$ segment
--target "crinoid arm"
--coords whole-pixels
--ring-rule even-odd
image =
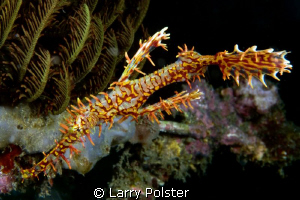
[[[216,53],[216,62],[219,66],[223,74],[223,80],[228,79],[231,75],[239,85],[239,77],[240,75],[244,77],[248,80],[248,84],[252,87],[251,81],[252,77],[256,77],[267,87],[263,77],[266,75],[272,76],[274,79],[279,80],[277,76],[278,71],[281,75],[285,72],[290,73],[290,69],[292,69],[292,66],[289,61],[285,59],[285,55],[289,52],[284,51],[280,51],[274,52],[273,48],[268,49],[256,51],[257,46],[253,46],[249,48],[244,52],[239,50],[236,44],[232,53],[228,53],[227,51]]]

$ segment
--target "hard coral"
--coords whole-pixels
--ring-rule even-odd
[[[250,113],[254,113],[255,112],[261,114],[265,114],[269,112],[271,108],[279,102],[279,98],[277,88],[275,85],[270,85],[268,89],[264,88],[266,87],[261,87],[261,85],[259,81],[255,79],[253,79],[253,84],[254,90],[246,85],[242,84],[241,87],[237,88],[235,91],[235,98],[238,99],[236,103],[235,108],[240,115],[250,115]]]
[[[186,112],[182,114],[184,118],[184,122],[161,121],[160,127],[161,131],[177,135],[192,137],[193,138],[186,146],[187,151],[195,156],[209,156],[213,151],[221,146],[228,146],[230,150],[241,158],[246,158],[246,160],[251,160],[261,161],[264,163],[275,163],[280,162],[280,166],[285,165],[295,159],[299,158],[299,153],[295,150],[299,145],[299,133],[298,128],[291,124],[286,122],[282,104],[275,85],[268,82],[269,87],[265,88],[258,80],[252,79],[253,89],[242,80],[239,87],[227,88],[220,90],[215,90],[204,81],[192,83],[192,89],[200,89],[204,94],[202,99],[191,102],[193,109],[180,106]],[[190,90],[186,85],[184,89]]]

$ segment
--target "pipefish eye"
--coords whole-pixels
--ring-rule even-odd
[[[73,130],[79,132],[81,131],[80,127],[77,125],[73,127]]]
[[[81,130],[81,129],[77,124],[73,126],[72,129],[72,130],[76,132],[80,132]]]

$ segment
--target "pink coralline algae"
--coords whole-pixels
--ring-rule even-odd
[[[12,182],[13,184],[13,179],[11,174],[4,174],[4,173],[0,171],[0,194],[6,193],[10,192],[13,188]]]
[[[13,188],[13,183],[15,180],[14,172],[13,172],[15,168],[15,157],[19,156],[22,151],[21,152],[21,148],[15,145],[9,145],[8,147],[3,150],[0,154],[0,194],[2,193],[6,193],[10,192]]]
[[[248,115],[253,110],[258,113],[261,114],[266,114],[271,108],[273,106],[277,104],[279,100],[279,97],[277,91],[277,87],[274,85],[270,85],[269,88],[261,87],[261,83],[255,79],[254,78],[253,85],[253,89],[247,85],[243,85],[235,90],[235,95],[237,99],[236,105],[235,107],[237,111],[239,114]]]
[[[190,143],[186,145],[186,151],[191,154],[198,156],[198,155],[205,156],[205,157],[210,155],[211,153],[211,149],[208,143],[200,140],[196,140],[192,142],[190,142]]]
[[[181,106],[184,122],[163,121],[160,125],[161,131],[171,133],[177,135],[184,135],[194,138],[185,147],[187,151],[195,156],[199,155],[208,156],[215,150],[222,146],[228,146],[230,150],[241,158],[249,158],[249,160],[256,160],[266,162],[281,161],[288,162],[299,157],[298,152],[294,149],[299,145],[295,143],[293,148],[289,145],[290,141],[298,141],[300,137],[296,128],[285,120],[284,112],[282,109],[282,103],[277,92],[277,87],[270,82],[267,89],[257,79],[252,79],[253,89],[245,82],[241,81],[239,87],[228,88],[215,90],[203,80],[192,83],[192,90],[186,85],[184,89],[188,91],[198,89],[204,93],[201,99],[191,102],[193,109]]]

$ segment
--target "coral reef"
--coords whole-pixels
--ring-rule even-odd
[[[37,0],[32,1],[12,0],[0,0],[0,105],[0,149],[5,149],[13,144],[22,147],[22,160],[18,159],[17,170],[4,173],[8,158],[1,157],[1,191],[6,192],[10,190],[8,182],[20,182],[19,176],[15,176],[20,168],[37,161],[39,155],[31,153],[46,152],[53,148],[54,142],[61,140],[62,134],[59,130],[59,123],[63,121],[67,114],[65,110],[74,99],[97,93],[105,89],[117,71],[117,65],[122,63],[122,59],[133,43],[135,34],[141,24],[149,6],[150,0],[132,1],[116,0],[112,1],[82,0],[77,1]],[[114,136],[109,134],[105,140],[109,148]],[[88,167],[73,166],[80,172],[85,173]],[[83,149],[82,157],[75,160],[81,163],[86,156]],[[134,132],[135,123],[130,123],[130,131]],[[96,162],[89,156],[90,167]],[[113,130],[115,134],[118,129],[116,125]]]
[[[15,158],[19,156],[20,155],[22,151],[20,147],[10,144],[12,145],[7,146],[0,154],[0,194],[3,193],[7,193],[14,189],[14,184],[12,184],[16,181],[16,177],[13,175],[16,174],[17,168],[15,165]]]
[[[226,88],[217,92],[204,81],[192,83],[192,88],[201,90],[204,94],[201,100],[191,102],[194,109],[182,107],[185,112],[179,114],[183,116],[184,120],[180,123],[172,121],[162,121],[159,126],[161,131],[182,136],[194,137],[194,141],[186,146],[187,150],[197,155],[208,156],[214,149],[218,149],[221,146],[229,146],[232,152],[238,155],[241,160],[253,160],[278,166],[280,168],[288,165],[294,159],[299,159],[299,153],[296,149],[300,134],[299,128],[287,121],[284,115],[283,104],[278,94],[276,86],[270,82],[268,89],[261,85],[258,80],[253,79],[253,90],[242,80],[240,87]]]
[[[172,83],[185,81],[191,86],[190,80],[200,79],[200,75],[203,76],[208,66],[218,64],[223,74],[223,80],[232,76],[239,85],[240,74],[247,78],[248,84],[252,87],[252,77],[259,78],[262,83],[266,86],[264,79],[264,75],[269,75],[278,80],[277,73],[289,72],[292,67],[284,56],[288,53],[285,51],[275,52],[271,49],[256,51],[256,46],[249,48],[244,52],[239,50],[236,44],[232,53],[225,52],[219,52],[215,55],[201,55],[192,49],[188,50],[186,44],[183,49],[179,46],[178,60],[174,63],[167,66],[148,75],[145,74],[138,69],[139,65],[145,57],[153,64],[149,54],[155,47],[161,47],[167,51],[167,46],[161,41],[169,39],[169,34],[165,33],[167,26],[143,43],[140,40],[140,48],[131,60],[126,52],[125,55],[128,64],[117,83],[113,82],[110,86],[111,92],[108,93],[100,92],[98,96],[90,95],[93,99],[85,98],[89,105],[84,105],[78,97],[77,102],[78,107],[71,105],[72,110],[67,109],[69,116],[64,123],[60,123],[61,129],[60,130],[63,135],[59,142],[55,141],[56,145],[42,160],[29,169],[21,170],[22,176],[25,179],[38,176],[42,171],[51,180],[57,171],[56,166],[60,164],[60,159],[64,160],[71,170],[71,163],[64,154],[68,149],[70,152],[70,159],[75,152],[77,154],[81,152],[74,146],[77,141],[82,141],[88,138],[91,144],[95,145],[91,137],[92,131],[98,125],[100,138],[103,123],[109,123],[109,130],[113,125],[115,117],[121,116],[118,123],[121,123],[130,117],[137,121],[139,117],[146,115],[151,122],[155,120],[159,123],[157,116],[164,118],[162,112],[163,111],[170,115],[172,107],[181,112],[179,105],[182,104],[187,108],[193,108],[190,102],[199,99],[202,94],[198,89],[190,92],[183,91],[179,93],[177,91],[175,96],[146,107],[142,107],[151,94],[163,87]],[[129,80],[135,70],[145,76],[138,79]]]
[[[97,134],[99,131],[99,127],[94,128],[95,134],[90,135],[95,144],[93,145],[88,141],[83,142],[84,146],[80,143],[74,144],[74,148],[76,148],[81,153],[70,156],[71,153],[70,150],[67,150],[64,155],[67,158],[71,157],[70,162],[71,168],[82,174],[85,174],[91,170],[96,163],[98,161],[102,158],[108,155],[112,146],[123,143],[129,140],[136,132],[136,126],[135,122],[132,122],[132,118],[126,119],[123,123],[119,124],[117,122],[121,117],[115,119],[116,125],[109,129],[108,125],[104,124],[102,127],[101,137],[99,139]],[[63,165],[64,168],[68,169],[69,167],[65,162]]]
[[[206,170],[210,163],[216,151],[220,151],[223,147],[227,147],[236,157],[241,164],[250,163],[255,163],[255,165],[264,167],[269,166],[275,166],[280,174],[284,177],[284,167],[289,166],[292,161],[299,160],[300,156],[298,151],[299,147],[300,129],[286,120],[284,114],[282,103],[277,92],[277,87],[271,82],[268,83],[269,87],[265,88],[258,80],[253,79],[253,89],[242,93],[241,90],[245,91],[245,88],[250,88],[245,81],[242,81],[240,87],[214,89],[204,81],[191,83],[193,89],[200,89],[204,94],[202,99],[191,102],[193,109],[182,106],[183,113],[173,110],[174,121],[179,116],[183,117],[180,122],[170,121],[160,121],[159,127],[161,132],[160,136],[147,145],[127,145],[122,153],[119,163],[114,166],[114,176],[107,188],[114,188],[113,194],[116,195],[117,190],[130,190],[134,189],[141,190],[140,199],[155,199],[154,195],[145,197],[145,188],[157,189],[163,186],[170,178],[180,180],[184,182],[191,174],[205,174]],[[264,112],[253,115],[251,118],[236,108],[249,107],[248,101],[257,98],[267,102],[269,98],[264,95],[271,93],[276,102],[271,101]],[[253,103],[250,108],[256,110],[261,108],[261,106]],[[190,90],[187,84],[184,89]]]
[[[0,122],[1,131],[0,138],[0,148],[5,148],[9,144],[13,144],[21,146],[26,153],[34,153],[38,152],[49,151],[53,146],[53,142],[56,138],[57,141],[61,136],[61,134],[59,131],[59,124],[58,122],[63,120],[66,114],[54,115],[50,115],[46,117],[39,116],[32,110],[28,104],[22,103],[12,108],[8,106],[0,106],[0,113],[1,111]]]
[[[109,184],[109,188],[113,188],[112,194],[115,196],[118,190],[127,190],[136,189],[141,190],[140,199],[154,199],[153,195],[150,197],[145,197],[145,188],[157,189],[161,186],[171,177],[184,181],[188,175],[188,170],[192,168],[194,169],[199,168],[200,163],[200,159],[192,159],[193,155],[189,153],[185,150],[185,143],[187,139],[181,139],[174,137],[160,136],[148,145],[136,145],[132,146],[128,145],[124,148],[122,155],[119,162],[114,167],[115,172],[113,178]],[[204,159],[201,159],[202,166],[205,162]],[[139,152],[136,156],[135,152]]]
[[[149,54],[154,48],[160,46],[166,50],[166,45],[160,42],[168,38],[169,34],[165,33],[166,27],[145,41],[132,59],[125,54],[128,64],[120,79],[110,85],[111,92],[105,93],[101,91],[97,97],[92,95],[93,101],[86,97],[87,105],[83,104],[78,97],[77,107],[72,105],[70,109],[55,117],[62,117],[65,119],[58,119],[61,134],[54,147],[39,163],[33,163],[33,167],[21,170],[23,179],[38,177],[42,171],[51,183],[57,172],[61,173],[61,165],[67,168],[72,168],[83,174],[87,173],[95,164],[98,160],[109,154],[109,150],[112,145],[129,141],[143,144],[140,157],[136,162],[125,163],[125,169],[136,166],[129,177],[122,168],[124,159],[128,159],[131,155],[127,152],[117,168],[123,173],[122,180],[114,179],[112,185],[117,188],[123,188],[122,181],[133,182],[130,188],[145,186],[156,188],[171,176],[184,181],[188,174],[188,170],[204,169],[214,150],[220,145],[230,146],[233,152],[247,159],[268,162],[274,160],[274,156],[268,152],[269,147],[261,137],[262,128],[251,124],[246,118],[242,116],[243,112],[236,112],[236,104],[240,104],[238,111],[242,111],[245,106],[253,106],[259,111],[257,120],[264,120],[266,126],[274,122],[280,124],[277,119],[283,119],[279,115],[275,120],[270,117],[264,118],[277,102],[279,98],[268,99],[265,94],[276,96],[276,88],[269,92],[258,91],[254,92],[248,92],[244,88],[243,92],[223,91],[224,97],[222,98],[204,83],[194,82],[195,78],[200,78],[210,65],[219,65],[225,79],[232,76],[238,84],[244,84],[239,79],[240,75],[246,78],[248,86],[257,86],[252,77],[258,78],[265,86],[264,75],[269,75],[278,80],[276,73],[290,72],[291,66],[285,58],[286,51],[275,52],[271,49],[256,51],[255,45],[244,52],[240,51],[236,45],[232,54],[226,51],[211,55],[203,56],[191,49],[181,48],[176,62],[150,74],[138,79],[131,80],[134,71],[144,74],[137,67],[145,57],[151,61]],[[149,106],[142,107],[150,95],[170,83],[186,81],[192,91],[183,91],[170,98]],[[161,121],[164,117],[161,111],[170,114],[176,110],[182,114],[188,125],[183,125],[179,122]],[[172,137],[161,137],[157,138],[159,129],[154,126],[146,127],[150,122],[146,120],[157,121],[161,131],[172,133]],[[22,122],[32,130],[44,122],[32,123],[33,119],[22,114]],[[20,129],[20,123],[9,122],[3,117],[1,121],[5,126]],[[15,133],[9,133],[5,140],[21,143],[22,138],[11,136]],[[283,156],[282,160],[292,153],[292,149],[288,152],[277,148]],[[239,97],[252,99],[253,103],[248,104],[249,100],[235,101]],[[149,119],[140,120],[141,116],[147,116]],[[4,112],[16,112],[8,110],[4,107]],[[17,112],[13,117],[20,117]],[[8,179],[3,178],[4,182],[9,182]],[[260,101],[265,103],[262,107]],[[27,161],[26,166],[31,164]],[[119,185],[114,184],[119,181]]]
[[[1,193],[4,194],[10,192],[12,189],[13,191],[13,182],[14,182],[12,174],[6,174],[0,171],[0,195]]]

